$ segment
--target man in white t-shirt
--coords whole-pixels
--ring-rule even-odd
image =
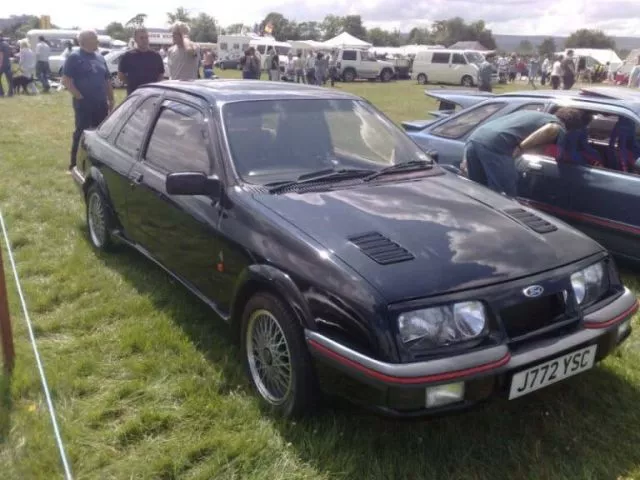
[[[551,69],[551,83],[553,89],[559,89],[562,73],[562,56],[558,56],[560,57],[556,57]]]
[[[48,77],[50,73],[49,57],[50,55],[50,47],[43,36],[39,36],[39,41],[36,46],[35,54],[36,56],[36,77],[41,83],[43,87],[43,92],[45,93],[49,92],[50,88]]]
[[[199,50],[196,44],[190,41],[188,37],[190,30],[189,26],[182,22],[178,22],[171,27],[174,45],[167,51],[168,62],[169,78],[172,80],[194,80],[198,77],[199,55]]]

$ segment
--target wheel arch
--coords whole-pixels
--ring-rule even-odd
[[[274,294],[285,301],[302,328],[312,327],[313,319],[309,306],[297,285],[289,275],[276,267],[264,264],[255,264],[248,266],[240,275],[233,292],[229,321],[232,331],[233,338],[239,339],[240,335],[244,307],[249,299],[258,292],[266,292]]]

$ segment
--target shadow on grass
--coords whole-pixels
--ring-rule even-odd
[[[481,479],[522,478],[619,478],[640,467],[640,390],[603,366],[515,401],[497,400],[471,411],[453,416],[421,420],[399,421],[376,416],[344,402],[333,402],[312,418],[297,422],[277,420],[273,423],[301,460],[329,478],[406,479],[447,478]],[[208,360],[221,368],[229,389],[247,388],[236,346],[231,341],[229,329],[211,310],[182,288],[165,288],[162,270],[134,251],[124,247],[115,255],[96,254],[107,266],[118,271],[141,294],[149,297],[157,309],[168,315],[179,325]],[[155,268],[157,275],[154,282],[149,280],[149,275]]]
[[[11,426],[10,419],[12,409],[11,386],[11,376],[5,372],[0,372],[0,444],[6,443]]]

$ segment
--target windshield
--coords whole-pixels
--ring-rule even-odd
[[[478,64],[482,63],[485,59],[485,57],[481,54],[477,52],[465,52],[465,55],[468,61],[468,62]]]
[[[363,60],[374,61],[376,61],[377,60],[375,54],[372,53],[368,51],[363,51],[361,52],[362,58]]]
[[[226,104],[222,109],[223,120],[233,161],[238,174],[246,182],[263,185],[283,181],[292,181],[305,174],[328,169],[363,169],[375,172],[397,163],[430,159],[426,154],[395,125],[366,102],[354,100],[289,99],[285,100],[247,101]]]

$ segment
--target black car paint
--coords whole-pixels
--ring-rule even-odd
[[[255,98],[327,97],[356,98],[324,89],[275,86],[264,86],[248,95],[232,83],[229,90],[215,88],[217,81],[204,89],[188,82],[146,86],[141,91],[199,105],[208,123],[213,172],[219,175],[223,186],[220,197],[168,195],[161,175],[141,163],[149,128],[139,154],[127,169],[119,152],[95,132],[86,132],[82,144],[85,154],[78,166],[85,191],[95,181],[108,198],[118,221],[116,235],[161,266],[236,327],[245,301],[258,289],[273,289],[288,302],[303,328],[322,334],[373,358],[393,363],[412,362],[422,354],[409,351],[398,342],[395,321],[397,307],[426,306],[464,297],[469,289],[500,292],[501,303],[518,301],[517,289],[537,277],[553,282],[547,272],[558,269],[569,271],[604,255],[601,247],[587,237],[554,220],[559,230],[546,235],[537,234],[502,212],[519,204],[443,170],[440,175],[423,178],[418,174],[386,177],[370,184],[300,193],[270,195],[266,190],[242,183],[234,173],[220,122],[219,109],[225,102]],[[416,260],[383,267],[368,259],[349,242],[346,237],[372,230],[380,231],[412,251]],[[506,282],[516,282],[506,290]]]

